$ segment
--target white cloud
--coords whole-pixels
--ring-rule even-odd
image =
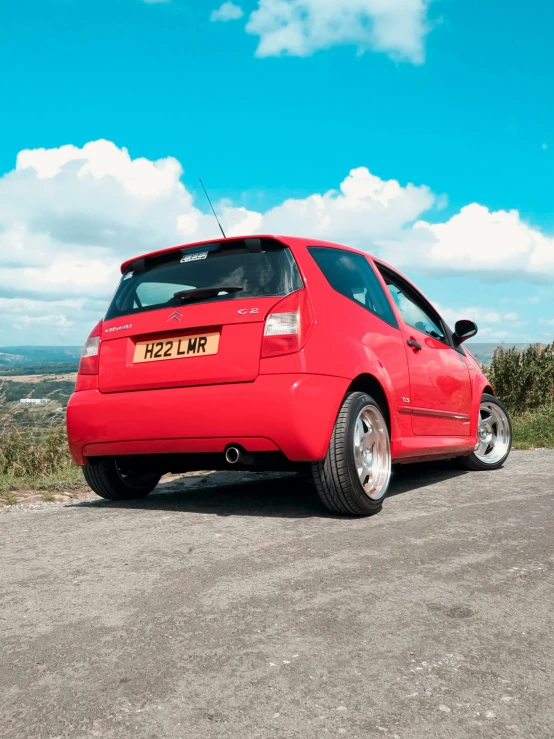
[[[214,235],[213,218],[205,215],[193,205],[192,197],[180,181],[182,170],[180,163],[172,157],[155,161],[142,158],[132,159],[127,151],[103,140],[89,143],[83,147],[63,146],[57,149],[24,150],[18,155],[15,169],[0,178],[0,298],[26,298],[42,301],[43,315],[52,315],[50,308],[52,301],[72,297],[83,297],[100,301],[95,307],[97,317],[101,316],[117,281],[118,267],[125,257],[132,254]],[[32,330],[39,322],[35,315],[23,339],[17,329],[26,313],[22,313],[16,324],[4,305],[0,312],[0,322],[3,316],[0,344],[26,342],[55,343],[56,332],[45,338],[44,328]],[[76,344],[82,340],[83,320],[75,318],[73,336]],[[63,315],[72,320],[73,310],[67,306],[60,306]],[[90,324],[90,317],[85,315],[83,323]]]
[[[484,307],[467,306],[462,308],[456,308],[435,303],[435,306],[448,325],[453,328],[456,322],[461,319],[468,319],[477,323],[479,329],[478,340],[501,340],[514,334],[514,330],[520,329],[527,324],[521,320],[518,314],[514,312],[503,313]]]
[[[172,156],[155,161],[131,157],[127,150],[107,141],[96,141],[79,148],[74,146],[21,151],[15,169],[0,177],[0,344],[31,343],[81,342],[86,328],[102,315],[118,279],[120,263],[126,258],[169,245],[219,237],[214,217],[199,210],[182,180],[182,165]],[[263,213],[224,203],[215,205],[228,235],[259,233],[287,233],[345,243],[375,253],[402,269],[434,275],[467,275],[486,281],[515,280],[539,283],[554,279],[554,240],[523,221],[516,211],[492,211],[474,202],[444,222],[436,223],[445,197],[436,195],[426,186],[383,180],[363,166],[352,170],[337,189],[287,201]],[[519,321],[514,314],[488,309],[485,321],[492,325]],[[51,332],[45,333],[49,324],[42,316],[57,317]],[[80,309],[74,301],[84,301]]]
[[[193,206],[192,197],[181,182],[182,168],[178,161],[170,157],[155,162],[142,158],[132,159],[126,149],[120,149],[110,142],[97,140],[82,147],[65,146],[58,149],[23,151],[18,155],[15,169],[0,178],[0,251],[3,267],[26,270],[24,283],[19,288],[49,292],[52,286],[66,282],[78,290],[80,269],[88,270],[92,284],[107,281],[106,269],[130,251],[143,251],[211,233],[209,219]],[[0,278],[0,290],[10,283],[3,272]],[[41,280],[34,280],[33,272],[41,270]]]
[[[340,185],[339,191],[331,191],[321,194],[315,194],[301,200],[289,200],[264,214],[261,228],[266,232],[288,232],[322,239],[342,241],[361,248],[375,247],[381,240],[394,234],[400,236],[404,225],[413,222],[421,213],[434,207],[438,200],[428,187],[409,184],[403,187],[395,180],[383,180],[372,174],[365,166],[353,170]]]
[[[29,343],[29,344],[81,343],[88,332],[97,322],[105,307],[104,301],[82,298],[45,301],[40,299],[13,297],[0,297],[0,325],[7,328],[6,335],[2,335],[1,345]]]
[[[551,280],[554,275],[554,238],[546,236],[523,221],[516,210],[492,212],[484,206],[474,203],[465,207],[445,223],[432,224],[425,221],[417,221],[410,232],[413,243],[419,243],[420,249],[427,259],[429,272],[442,273],[457,273],[479,276],[486,275],[490,280],[517,279],[526,278],[533,281]]]
[[[241,7],[229,1],[222,4],[217,10],[213,10],[210,16],[210,20],[214,22],[218,21],[225,22],[233,20],[237,20],[244,16],[244,12]]]
[[[505,297],[501,298],[499,302],[503,304],[533,305],[535,305],[541,302],[541,296],[536,295],[529,297],[513,297],[515,296]]]
[[[260,37],[257,55],[261,57],[276,56],[285,54],[303,57],[311,55],[316,51],[338,45],[353,45],[361,52],[368,50],[384,52],[397,60],[404,60],[418,64],[424,62],[424,44],[430,25],[427,15],[430,0],[259,0],[258,8],[250,15],[246,31]]]

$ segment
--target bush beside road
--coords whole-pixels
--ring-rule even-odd
[[[537,448],[543,449],[548,448],[554,448],[554,405],[524,412],[518,415],[513,418],[513,448],[518,449],[525,450]]]
[[[73,464],[68,449],[65,427],[65,409],[74,385],[74,378],[68,377],[55,378],[49,376],[18,379],[0,379],[0,506],[13,504],[23,500],[34,502],[38,500],[52,501],[68,499],[87,489],[80,469]],[[25,407],[19,403],[19,398],[48,398],[49,404],[42,406]]]
[[[554,407],[554,343],[543,346],[539,344],[531,345],[522,350],[513,348],[498,347],[495,351],[490,364],[483,369],[490,379],[497,395],[506,405],[513,416],[523,415],[532,410]]]

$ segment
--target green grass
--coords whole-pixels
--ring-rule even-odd
[[[4,493],[0,492],[0,507],[4,505],[14,505],[18,502],[19,498],[15,493],[11,492],[6,492]]]
[[[11,473],[0,474],[0,496],[4,496],[11,493],[26,490],[33,490],[48,493],[52,493],[77,490],[86,486],[81,469],[75,465],[62,470],[43,475],[15,475]]]
[[[554,405],[550,405],[544,407],[519,414],[513,417],[513,448],[518,449],[545,448],[554,448]]]
[[[86,486],[81,470],[73,462],[70,457],[64,426],[58,425],[45,429],[29,427],[20,427],[11,423],[0,437],[0,505],[13,504],[13,498],[27,491],[40,491],[47,495],[81,489]]]

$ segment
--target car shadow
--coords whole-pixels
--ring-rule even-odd
[[[326,511],[320,502],[314,487],[308,478],[300,475],[272,473],[214,472],[179,478],[160,484],[152,494],[144,499],[125,502],[116,502],[101,500],[76,503],[76,507],[100,507],[171,511],[185,513],[215,514],[221,516],[248,516],[294,518],[332,517],[341,518]],[[393,469],[389,497],[411,492],[465,474],[452,460],[397,466]]]
[[[398,495],[425,487],[468,474],[468,470],[461,467],[459,461],[452,459],[401,465],[396,465],[393,469],[393,475],[387,498]]]

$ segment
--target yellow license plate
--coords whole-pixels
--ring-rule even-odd
[[[220,336],[218,332],[199,335],[177,337],[160,341],[141,342],[136,344],[133,361],[137,363],[211,355],[217,354]]]

